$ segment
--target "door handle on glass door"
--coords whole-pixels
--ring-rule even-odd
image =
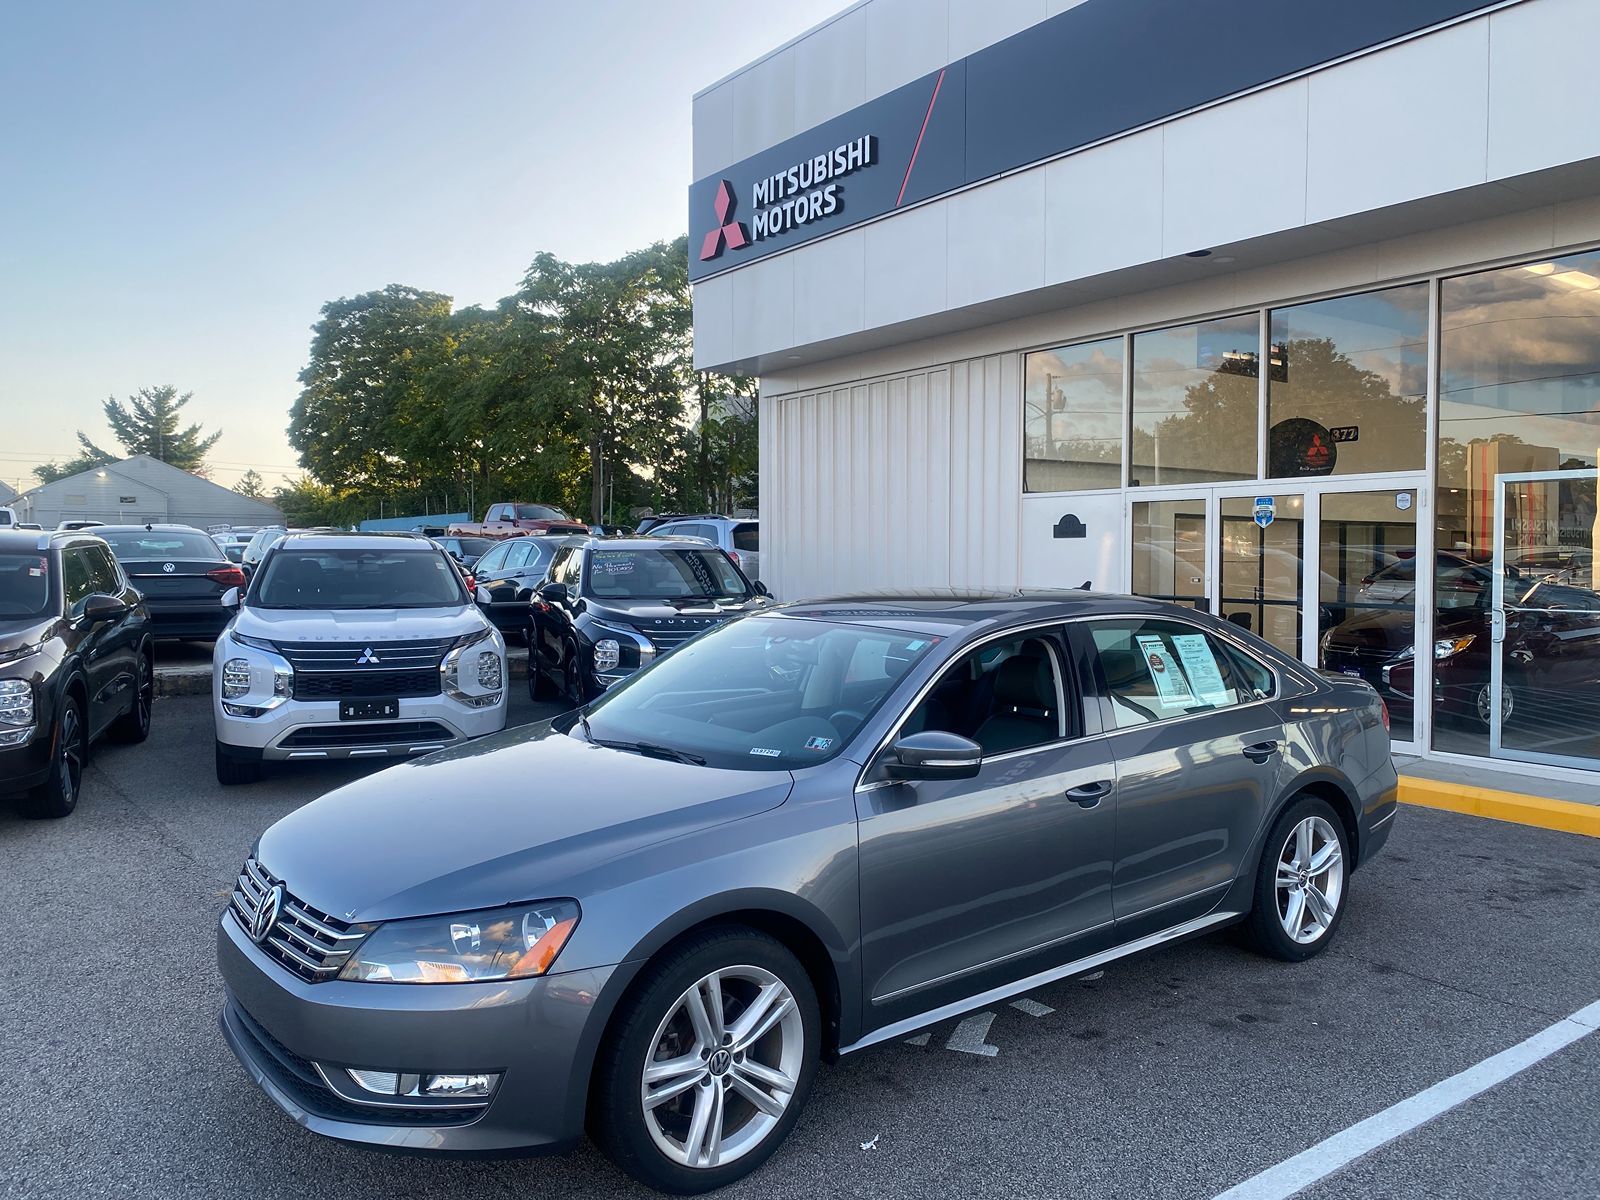
[[[1274,741],[1265,741],[1244,747],[1242,754],[1259,764],[1264,763],[1278,750],[1278,743]]]
[[[1113,782],[1109,780],[1102,780],[1068,789],[1064,795],[1082,808],[1093,808],[1112,790]]]

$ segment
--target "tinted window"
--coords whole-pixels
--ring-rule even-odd
[[[275,552],[258,574],[251,593],[250,604],[266,608],[315,609],[456,607],[467,601],[458,572],[443,553],[433,549],[318,549],[290,547]]]
[[[549,571],[550,580],[564,584],[571,588],[576,588],[581,559],[577,549],[566,548],[557,552]]]
[[[78,615],[82,610],[83,602],[94,593],[94,570],[85,548],[66,549],[62,553],[62,570],[65,602],[70,615]]]
[[[490,539],[469,537],[465,538],[450,539],[458,553],[469,557],[482,555],[492,548],[494,544]]]
[[[1249,678],[1240,669],[1248,656],[1234,654],[1215,639],[1195,627],[1165,619],[1092,622],[1090,628],[1106,690],[1118,727],[1127,727],[1246,703],[1270,695],[1272,674],[1259,664],[1252,665]]]
[[[1064,736],[1063,712],[1065,692],[1054,644],[1047,638],[1034,635],[988,644],[970,652],[953,663],[903,724],[901,735],[934,730],[952,733],[977,741],[988,756],[1059,740]]]
[[[111,554],[104,548],[96,546],[87,548],[88,562],[91,573],[92,585],[96,593],[111,595],[119,594],[123,589],[122,577]]]
[[[532,547],[531,543],[525,540],[516,542],[508,549],[504,561],[504,568],[509,570],[521,567],[528,561]]]
[[[500,569],[505,560],[510,547],[503,543],[495,546],[482,555],[475,565],[479,574]]]
[[[836,756],[937,640],[873,627],[757,616],[730,621],[690,641],[602,697],[590,710],[591,734],[601,741],[646,742],[699,755],[714,767],[754,770],[786,770],[824,762]],[[857,661],[884,664],[885,672],[870,679],[848,681],[847,668]]]
[[[556,508],[549,506],[533,504],[516,505],[516,513],[517,519],[528,520],[569,520],[567,514]]]
[[[1032,354],[1026,356],[1024,408],[1024,491],[1066,491],[1120,486],[1124,422],[1124,339],[1119,337]]]
[[[760,552],[760,541],[759,524],[752,522],[737,525],[733,528],[732,535],[733,549],[742,552]]]
[[[723,553],[711,548],[663,548],[646,550],[595,550],[590,553],[587,571],[589,594],[602,598],[686,598],[745,597],[748,586]]]
[[[51,610],[50,591],[51,571],[48,557],[41,553],[0,554],[0,617],[13,618],[29,618],[47,616]]]
[[[209,536],[196,532],[172,531],[140,531],[105,532],[101,534],[121,561],[138,561],[183,559],[209,561],[221,561],[224,556],[215,541]]]

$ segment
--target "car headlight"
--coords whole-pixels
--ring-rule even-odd
[[[45,643],[42,641],[34,644],[24,645],[8,650],[0,651],[0,664],[14,662],[35,655],[41,651]]]
[[[232,658],[225,662],[223,668],[223,696],[226,701],[241,698],[250,691],[250,665],[248,660],[243,658]]]
[[[34,695],[32,685],[24,680],[0,680],[0,725],[17,726],[32,726],[35,721]]]
[[[1457,637],[1437,639],[1434,643],[1434,659],[1439,660],[1444,660],[1463,652],[1471,646],[1475,640],[1476,635],[1469,634]]]
[[[234,633],[230,633],[232,640],[241,645],[252,648],[278,653],[278,648],[275,643],[267,639]]]
[[[502,696],[504,674],[499,648],[490,645],[472,654],[472,649],[494,636],[492,627],[485,627],[457,638],[441,663],[444,691],[453,699],[474,708],[487,708],[499,703]]]
[[[606,638],[594,643],[594,668],[600,672],[610,672],[615,670],[620,662],[621,652],[620,644],[616,639]]]
[[[496,909],[383,923],[363,942],[343,967],[338,978],[349,981],[429,984],[470,982],[532,977],[546,974],[577,925],[581,911],[574,900],[558,900]]]
[[[480,686],[489,691],[498,691],[503,685],[502,663],[499,654],[491,650],[479,653],[477,661],[477,677]]]

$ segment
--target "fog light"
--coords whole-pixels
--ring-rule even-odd
[[[620,661],[620,643],[614,639],[607,638],[597,641],[594,645],[594,665],[596,670],[602,672],[609,672],[615,670]]]
[[[400,1073],[367,1070],[347,1069],[347,1072],[356,1083],[367,1091],[392,1096],[399,1091]]]
[[[456,1098],[488,1098],[493,1092],[498,1076],[489,1074],[441,1074],[422,1076],[421,1095]]]

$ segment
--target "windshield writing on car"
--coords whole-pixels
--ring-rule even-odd
[[[747,585],[722,552],[712,549],[674,549],[601,550],[591,553],[588,565],[589,592],[598,598],[655,599],[726,597],[748,596]]]
[[[252,606],[283,609],[410,608],[456,607],[466,603],[465,592],[456,570],[442,553],[431,549],[339,549],[287,548],[272,553],[257,576],[249,601]]]
[[[0,555],[0,618],[36,618],[48,615],[50,610],[50,574],[48,557],[37,553]]]
[[[663,747],[678,754],[698,756],[714,767],[761,770],[794,769],[825,762],[839,754],[937,640],[903,631],[795,618],[745,617],[710,631],[672,652],[601,698],[589,712],[590,734],[598,741]],[[584,737],[580,726],[571,736]]]

